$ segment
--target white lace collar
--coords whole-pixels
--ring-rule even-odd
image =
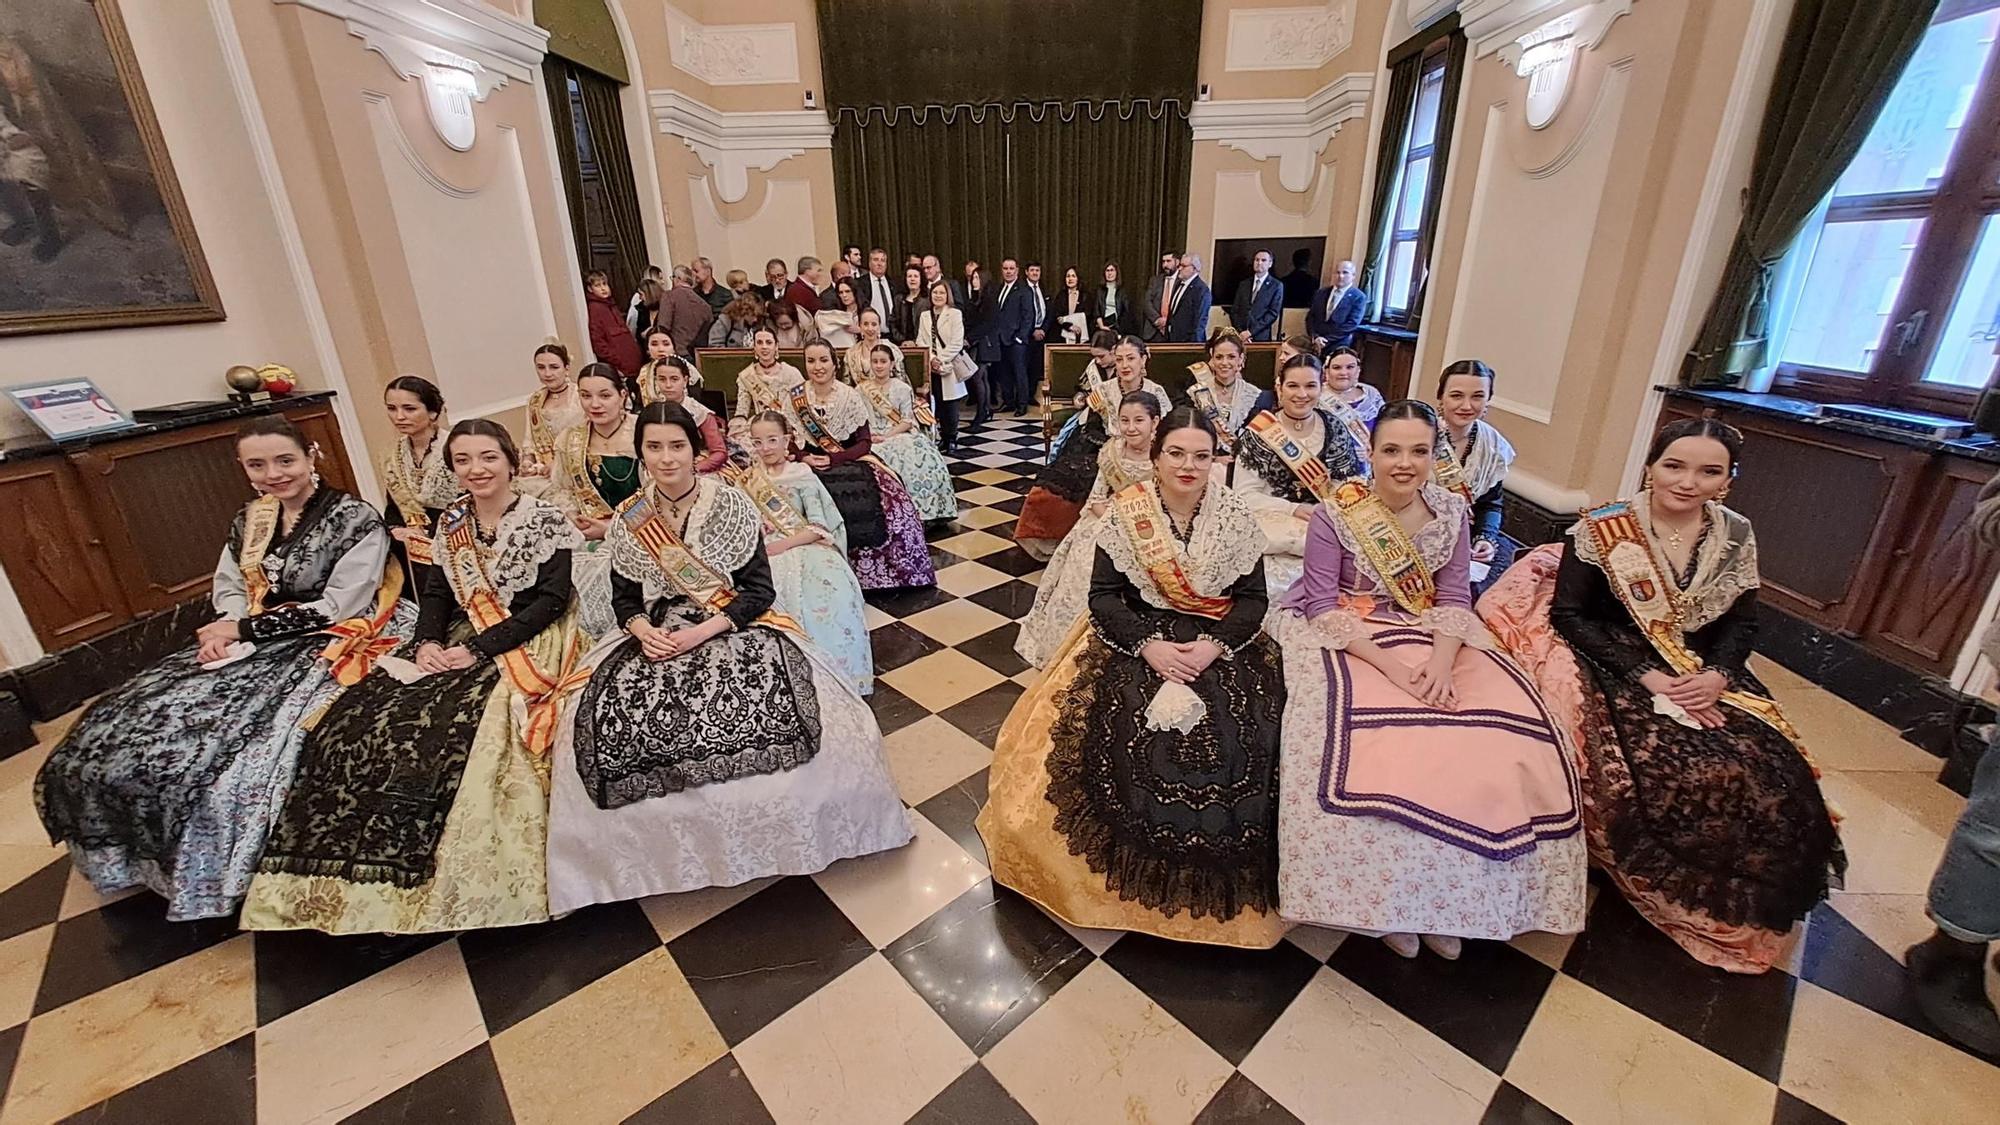
[[[1695,575],[1687,589],[1680,592],[1683,632],[1695,632],[1719,619],[1746,592],[1760,587],[1757,548],[1751,523],[1746,517],[1710,500],[1704,508],[1710,529],[1697,550]],[[1647,535],[1657,565],[1670,585],[1676,585],[1670,562],[1652,522],[1650,490],[1641,490],[1629,500],[1635,516]],[[1602,569],[1602,558],[1581,520],[1568,530],[1577,557]]]
[[[502,605],[509,605],[516,595],[534,586],[541,566],[559,550],[580,550],[585,542],[570,520],[556,507],[536,497],[521,495],[499,521],[491,544],[480,543],[481,561]],[[443,570],[461,606],[468,602],[473,591],[463,589],[454,567],[444,566]]]
[[[1223,596],[1236,581],[1252,571],[1262,559],[1268,541],[1248,507],[1234,490],[1212,484],[1205,488],[1190,537],[1181,550],[1181,564],[1195,593],[1205,597]],[[1122,522],[1113,511],[1098,525],[1096,543],[1149,604],[1168,611],[1174,608],[1158,591],[1152,578],[1138,561]],[[1158,486],[1149,480],[1142,485],[1159,501]]]
[[[391,469],[401,480],[414,489],[418,499],[427,508],[442,508],[451,503],[462,490],[444,455],[448,435],[441,427],[435,433],[420,464],[416,458],[409,437],[399,437],[394,446]]]
[[[1483,419],[1474,420],[1471,432],[1473,436],[1471,452],[1462,468],[1465,480],[1474,497],[1481,496],[1505,478],[1516,455],[1514,448],[1497,429]]]
[[[762,538],[762,523],[753,502],[742,492],[709,476],[700,476],[696,482],[697,494],[680,537],[702,562],[726,578],[746,564]],[[621,518],[614,518],[606,537],[613,568],[625,577],[644,585],[650,598],[666,587],[663,573],[649,551],[640,544]],[[658,510],[663,506],[656,486],[648,482],[628,505],[643,497]]]
[[[1456,549],[1461,530],[1469,518],[1470,504],[1455,491],[1445,489],[1430,480],[1420,487],[1420,497],[1433,515],[1411,538],[1428,571],[1434,576],[1450,561]],[[1359,578],[1373,583],[1376,591],[1386,591],[1388,586],[1344,519],[1334,514],[1332,523],[1343,549],[1354,564]]]

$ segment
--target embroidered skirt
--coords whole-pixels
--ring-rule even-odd
[[[875,442],[871,448],[899,478],[912,499],[921,520],[927,522],[954,519],[959,515],[959,505],[948,466],[936,445],[921,430],[913,430]]]
[[[887,539],[875,547],[858,547],[853,537],[853,524],[848,525],[850,560],[863,590],[876,590],[935,585],[935,569],[924,534],[923,522],[908,492],[901,481],[885,468],[864,466],[873,468],[887,533]]]

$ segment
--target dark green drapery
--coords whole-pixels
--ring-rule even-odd
[[[1415,95],[1422,61],[1420,54],[1412,53],[1391,65],[1387,97],[1380,103],[1383,108],[1383,124],[1378,144],[1366,254],[1358,284],[1369,297],[1371,311],[1381,309],[1379,281],[1386,267],[1394,208],[1391,198],[1400,168],[1404,141],[1413,115]]]
[[[1756,151],[1743,217],[1718,289],[1684,367],[1684,380],[1701,385],[1734,384],[1765,363],[1771,282],[1774,269],[1859,150],[1936,11],[1938,0],[1798,0],[1788,27]]]
[[[1044,263],[1044,288],[1058,289],[1061,268],[1075,264],[1087,289],[1101,283],[1104,262],[1118,262],[1129,286],[1142,288],[1161,250],[1184,248],[1192,141],[1184,103],[1170,101],[907,110],[842,110],[836,117],[833,156],[842,241],[887,248],[896,262],[906,253],[937,252],[956,278],[955,264],[974,257],[994,272],[1003,255]]]
[[[594,71],[552,54],[544,58],[543,69],[560,169],[581,271],[603,267],[609,274],[614,293],[629,294],[642,276],[649,259],[632,162],[624,131],[619,83]],[[579,96],[573,101],[568,87],[573,80]]]
[[[534,21],[549,33],[547,53],[578,63],[605,75],[622,85],[630,84],[622,44],[605,0],[535,0]]]

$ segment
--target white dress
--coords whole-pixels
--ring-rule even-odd
[[[1015,646],[1016,653],[1034,667],[1043,668],[1057,655],[1073,626],[1087,614],[1092,573],[1094,568],[1096,532],[1105,516],[1090,513],[1089,505],[1107,500],[1111,490],[1101,468],[1076,524],[1050,555],[1031,609],[1021,623]],[[1134,481],[1152,479],[1150,460],[1119,457],[1118,463],[1125,476]]]

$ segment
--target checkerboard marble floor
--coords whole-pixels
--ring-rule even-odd
[[[230,922],[169,925],[151,897],[99,898],[46,842],[31,809],[32,774],[63,726],[51,723],[42,746],[0,764],[0,1125],[64,1120],[155,1122],[981,1122],[1650,1122],[1995,1121],[2000,1070],[1940,1040],[1915,1011],[1897,959],[1926,932],[1921,895],[1960,800],[1931,780],[1938,764],[1871,717],[1767,663],[1765,670],[1828,768],[1827,789],[1848,811],[1849,885],[1813,916],[1785,971],[1741,979],[1695,965],[1609,894],[1597,894],[1584,935],[1469,944],[1461,962],[1399,961],[1376,941],[1306,928],[1264,954],[1193,948],[1115,932],[1071,931],[991,882],[974,828],[995,732],[1029,677],[1011,647],[1040,570],[1008,537],[1041,449],[1035,425],[1005,421],[966,441],[956,464],[963,515],[934,539],[939,588],[869,598],[880,685],[872,701],[919,832],[912,846],[805,877],[588,909],[544,926],[414,940],[238,933]]]

